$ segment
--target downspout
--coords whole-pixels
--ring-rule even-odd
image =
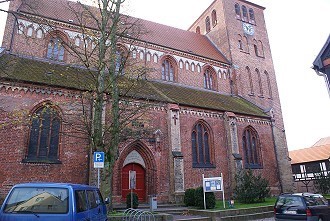
[[[283,192],[283,187],[281,178],[280,174],[279,165],[277,151],[277,149],[275,141],[274,129],[275,125],[274,126],[274,121],[275,120],[271,119],[271,123],[272,135],[273,142],[275,155],[277,170],[277,175],[280,185],[280,190],[282,194]]]

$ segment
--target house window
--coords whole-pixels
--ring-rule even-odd
[[[147,53],[146,58],[147,61],[150,61],[151,59],[151,54],[149,53]]]
[[[208,33],[211,29],[210,20],[209,16],[207,16],[205,20],[206,28],[206,32]]]
[[[75,39],[75,44],[78,48],[80,45],[80,39],[81,38],[77,37]]]
[[[257,77],[258,77],[259,91],[259,96],[262,96],[263,98],[263,88],[261,75],[258,69],[255,69]]]
[[[250,92],[249,90],[250,95],[253,95],[254,94],[254,90],[253,81],[252,75],[249,67],[246,67],[246,71],[248,75],[249,82],[249,86]]]
[[[201,122],[198,122],[194,127],[192,131],[192,138],[191,136],[192,142],[192,149],[193,167],[213,167],[213,165],[211,153],[211,141],[210,132],[206,126]]]
[[[189,62],[185,62],[185,69],[188,70],[189,70]]]
[[[201,67],[198,63],[197,65],[197,72],[200,73],[201,71]]]
[[[250,169],[256,168],[260,168],[262,167],[261,162],[260,150],[260,146],[257,132],[251,127],[249,127],[244,130],[242,141],[244,154],[245,168],[252,168]]]
[[[32,116],[32,120],[30,128],[30,133],[28,149],[27,155],[25,160],[28,162],[33,161],[39,162],[40,161],[53,162],[58,162],[59,138],[61,123],[60,118],[57,111],[53,108],[46,105],[35,111]]]
[[[181,59],[179,62],[179,68],[182,69],[183,69],[183,61]]]
[[[140,51],[139,56],[142,61],[144,58],[144,52],[142,51]]]
[[[194,73],[195,69],[195,64],[193,62],[191,65],[191,71],[193,71]]]
[[[216,10],[213,10],[211,15],[212,19],[212,24],[214,27],[217,23],[217,17]]]
[[[243,5],[242,8],[243,19],[246,21],[247,21],[247,10],[246,6]]]
[[[126,59],[125,52],[120,49],[119,48],[116,52],[116,60],[115,73],[120,75],[124,75],[125,74],[125,70],[124,66],[125,68]]]
[[[200,26],[197,26],[196,29],[196,33],[200,34],[201,33],[200,30]]]
[[[134,58],[134,60],[137,56],[137,54],[136,50],[133,50],[132,53],[132,58]]]
[[[236,17],[239,18],[241,17],[240,5],[237,3],[235,5],[235,9]]]
[[[213,77],[214,79],[213,75],[209,69],[207,69],[204,73],[204,88],[207,89],[213,90],[214,88],[214,81]]]
[[[51,38],[48,44],[47,53],[47,58],[50,59],[59,61],[63,61],[64,57],[64,46],[62,44],[62,40],[60,38],[56,37],[55,38]]]
[[[162,64],[162,80],[169,81],[174,81],[174,68],[170,61],[167,59],[165,59]]]

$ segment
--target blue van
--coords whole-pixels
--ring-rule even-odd
[[[61,183],[26,183],[24,184],[17,184],[11,189],[1,207],[0,214],[0,221],[79,221],[107,221],[107,213],[105,204],[98,188],[86,185]]]

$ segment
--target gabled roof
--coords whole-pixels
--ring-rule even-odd
[[[330,137],[326,137],[328,138],[323,138],[311,147],[309,148],[300,149],[291,151],[289,151],[289,155],[291,159],[291,164],[298,164],[305,163],[309,162],[322,161],[330,159]]]
[[[206,36],[192,32],[168,26],[145,20],[123,15],[125,21],[133,22],[140,26],[144,33],[146,33],[138,37],[140,41],[187,53],[227,64],[231,63],[227,59]],[[25,0],[23,4],[19,8],[19,12],[35,15],[71,24],[79,25],[78,18],[84,10],[82,6],[75,2],[64,0]],[[88,10],[91,10],[97,18],[99,13],[98,8],[87,6]],[[90,19],[88,24],[84,24],[96,30],[96,22]],[[78,17],[74,12],[79,12]]]
[[[211,110],[224,112],[227,111],[238,114],[254,116],[264,118],[270,118],[260,108],[242,98],[221,94],[217,92],[183,86],[178,84],[160,82],[144,80],[139,80],[134,83],[130,91],[127,95],[136,99],[145,99],[158,102],[169,103],[175,103],[180,105]],[[89,87],[94,79],[93,73],[86,70],[60,64],[20,57],[13,55],[5,54],[0,57],[0,80],[8,82],[19,82],[34,85],[41,85],[60,88],[66,88],[76,90],[93,90]]]

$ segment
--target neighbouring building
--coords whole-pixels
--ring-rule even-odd
[[[313,63],[312,69],[313,68],[316,72],[317,74],[324,77],[328,91],[330,97],[330,94],[330,51],[330,35],[329,35],[327,40],[322,49],[321,50]]]
[[[330,137],[326,137],[321,139],[312,146],[313,147],[290,151],[289,153],[291,160],[292,170],[293,176],[295,183],[295,187],[298,192],[315,192],[319,191],[315,187],[314,180],[319,178],[320,175],[326,177],[330,172]]]
[[[122,141],[114,170],[113,196],[116,203],[124,200],[128,191],[128,170],[136,171],[136,190],[140,201],[145,201],[149,195],[157,195],[159,202],[180,202],[186,189],[201,186],[203,173],[207,178],[223,174],[226,197],[232,193],[237,172],[242,169],[250,169],[268,179],[273,194],[292,191],[293,184],[279,95],[263,11],[266,8],[244,0],[215,0],[186,31],[142,19],[137,22],[147,31],[130,45],[124,41],[121,47],[129,56],[130,61],[153,70],[144,74],[143,88],[139,92],[139,99],[147,99],[153,103],[144,116],[147,123],[134,122],[135,126],[152,132],[137,140]],[[68,121],[78,124],[81,114],[79,94],[85,89],[70,80],[75,76],[84,76],[86,70],[72,64],[76,57],[66,51],[61,42],[70,43],[80,49],[92,50],[96,47],[91,38],[86,37],[92,28],[81,34],[76,16],[72,10],[80,7],[77,3],[64,0],[12,0],[9,8],[16,16],[8,15],[0,58],[1,72],[0,93],[0,195],[5,195],[10,187],[16,183],[32,181],[51,181],[95,184],[95,173],[91,163],[91,151],[88,147],[87,135],[73,133]],[[35,114],[44,116],[43,122],[33,118]],[[110,100],[105,109],[111,106]],[[128,42],[131,36],[125,36]]]

